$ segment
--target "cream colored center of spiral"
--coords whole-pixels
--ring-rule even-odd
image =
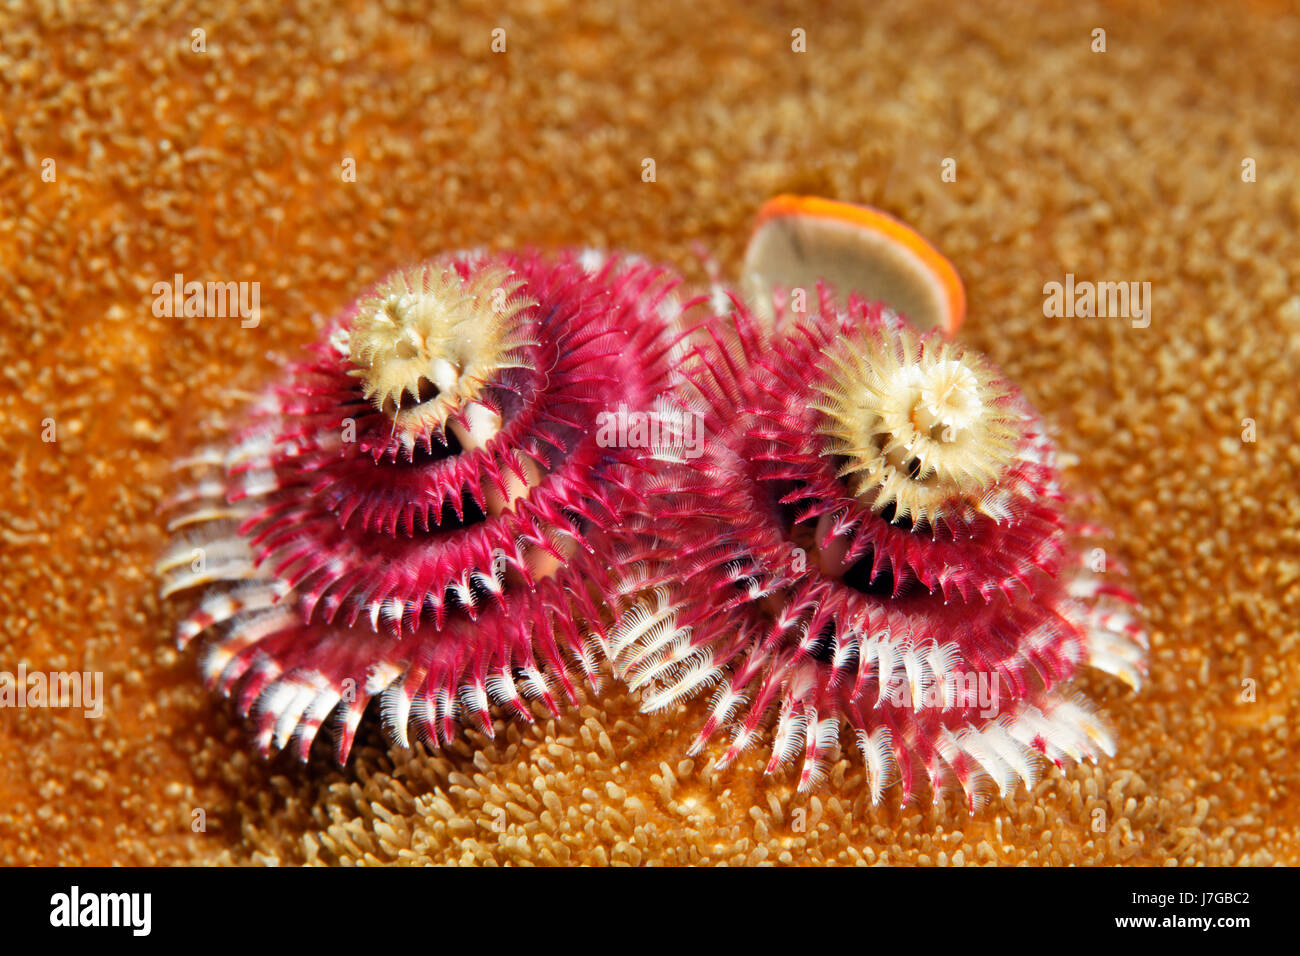
[[[485,392],[508,368],[530,368],[527,349],[534,343],[529,334],[527,312],[533,302],[517,294],[523,281],[504,267],[487,267],[463,280],[451,266],[441,269],[431,264],[394,272],[361,301],[347,340],[348,354],[362,383],[364,396],[393,420],[395,430],[410,449],[420,437],[430,434],[442,439],[449,429],[464,449],[480,447],[493,438],[503,425],[499,413],[482,401]]]

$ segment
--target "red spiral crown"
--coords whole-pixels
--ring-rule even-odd
[[[905,801],[922,781],[936,787],[955,778],[974,805],[991,788],[1003,793],[1036,779],[1040,754],[1057,763],[1113,751],[1109,732],[1068,682],[1085,663],[1137,685],[1145,671],[1145,636],[1131,612],[1133,596],[1103,578],[1087,541],[1094,531],[1074,518],[1054,446],[1028,402],[984,358],[945,339],[941,331],[918,334],[891,312],[855,299],[844,309],[823,286],[816,310],[804,319],[779,312],[774,324],[761,323],[740,304],[712,325],[685,364],[681,407],[701,410],[710,454],[659,488],[669,489],[641,519],[641,540],[624,545],[635,571],[625,577],[610,643],[616,670],[645,691],[645,708],[657,710],[712,686],[713,702],[695,750],[726,726],[732,737],[723,765],[766,733],[773,740],[769,772],[801,756],[800,789],[813,787],[847,726],[867,765],[874,800],[900,780]],[[695,520],[657,524],[653,511],[694,513]]]
[[[576,700],[575,674],[598,684],[598,659],[591,637],[603,633],[599,593],[589,586],[604,574],[593,540],[618,522],[629,479],[648,462],[632,450],[601,444],[597,421],[612,408],[649,406],[669,385],[678,308],[671,296],[672,277],[647,265],[575,256],[474,255],[445,258],[393,274],[359,300],[304,361],[265,394],[225,449],[211,449],[186,463],[198,472],[171,527],[183,531],[160,564],[166,594],[206,585],[200,604],[179,625],[180,643],[208,634],[202,668],[209,686],[235,698],[240,714],[252,715],[263,752],[295,742],[304,759],[320,726],[332,717],[342,762],[369,701],[382,694],[383,719],[394,741],[405,745],[411,721],[423,738],[446,742],[465,719],[492,735],[491,704],[531,721],[530,697],[557,712],[560,699]]]

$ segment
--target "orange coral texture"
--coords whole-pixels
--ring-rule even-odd
[[[3,471],[0,669],[102,669],[108,698],[102,720],[63,710],[0,711],[0,861],[7,863],[365,862],[1244,863],[1296,862],[1300,585],[1300,419],[1295,381],[1300,319],[1300,159],[1293,105],[1300,100],[1297,11],[1272,5],[1094,5],[849,4],[815,13],[781,5],[603,2],[566,5],[295,3],[203,3],[69,2],[0,13],[0,465]],[[1153,679],[1137,697],[1108,680],[1089,681],[1121,739],[1117,758],[1049,775],[1031,792],[970,815],[956,798],[915,808],[869,807],[855,758],[835,766],[836,786],[801,797],[788,777],[763,778],[758,754],[724,774],[683,756],[698,710],[650,719],[621,695],[563,719],[437,754],[388,754],[372,734],[347,771],[252,758],[243,728],[197,684],[195,661],[169,642],[178,607],[159,602],[150,567],[164,540],[158,517],[172,461],[269,375],[359,289],[393,267],[458,247],[579,244],[634,249],[702,274],[691,247],[700,242],[735,270],[753,210],[776,192],[813,193],[874,204],[916,225],[958,265],[971,306],[962,337],[991,355],[1058,426],[1149,607]],[[1114,319],[1044,319],[1042,286],[1071,272],[1079,279],[1152,282],[1151,327]],[[155,318],[151,286],[178,272],[190,279],[261,282],[262,320]],[[957,159],[956,182],[940,181],[943,158]],[[505,28],[506,53],[490,51],[493,29]],[[791,51],[794,29],[806,30],[807,53]],[[655,159],[657,182],[642,181],[643,159]],[[1106,30],[1106,52],[1092,52],[1094,28]],[[1244,158],[1256,161],[1257,182],[1242,181]],[[55,420],[57,442],[42,441],[43,419]]]

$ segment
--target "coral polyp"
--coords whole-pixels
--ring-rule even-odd
[[[667,388],[678,307],[671,296],[672,277],[647,265],[572,256],[468,255],[440,259],[393,274],[363,296],[324,336],[311,360],[297,364],[263,395],[226,447],[210,448],[187,463],[197,473],[171,526],[181,533],[160,564],[166,594],[206,586],[200,604],[180,623],[180,642],[206,635],[202,667],[208,685],[235,698],[239,712],[252,715],[263,751],[295,744],[303,757],[327,719],[337,732],[337,757],[344,760],[368,702],[382,694],[382,718],[394,741],[406,744],[409,724],[425,739],[447,742],[465,720],[491,735],[491,708],[530,721],[532,699],[551,711],[578,697],[577,681],[600,682],[592,636],[604,633],[598,594],[590,586],[602,568],[593,540],[617,522],[630,476],[647,466],[632,451],[597,442],[597,416],[617,404],[646,408]]]
[[[853,298],[843,307],[823,285],[816,308],[803,317],[774,306],[775,321],[760,321],[739,301],[711,327],[684,367],[693,389],[682,400],[703,407],[712,451],[693,468],[706,477],[690,496],[665,496],[706,516],[683,536],[646,518],[639,575],[657,588],[649,597],[630,582],[613,636],[623,672],[647,688],[645,706],[653,710],[713,687],[713,701],[694,750],[725,730],[732,740],[719,759],[724,766],[765,736],[771,741],[770,771],[798,762],[800,789],[816,786],[847,729],[866,765],[873,801],[898,782],[903,798],[956,781],[972,804],[1036,780],[1042,758],[1058,763],[1111,753],[1114,744],[1103,722],[1069,683],[1084,665],[1111,672],[1136,687],[1145,671],[1145,636],[1131,611],[1135,599],[1092,566],[1091,528],[1074,514],[1076,501],[1062,482],[1060,457],[1031,405],[985,358],[946,339],[941,329],[919,334],[888,309]]]

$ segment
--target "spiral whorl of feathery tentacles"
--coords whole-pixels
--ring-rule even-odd
[[[1112,751],[1109,732],[1068,682],[1082,664],[1110,672],[1136,687],[1145,671],[1145,636],[1130,612],[1133,598],[1102,575],[1087,539],[1094,532],[1071,517],[1054,446],[1023,396],[983,358],[932,333],[918,334],[893,314],[855,300],[844,310],[823,290],[817,311],[805,318],[779,314],[775,328],[763,328],[741,305],[715,323],[685,364],[692,401],[703,409],[710,453],[670,482],[656,509],[695,512],[695,521],[654,522],[647,512],[640,544],[627,544],[628,568],[609,638],[617,672],[645,690],[646,709],[657,709],[713,686],[713,703],[695,749],[726,727],[732,737],[723,764],[767,733],[773,742],[769,771],[802,756],[801,790],[815,785],[847,726],[865,761],[875,801],[896,781],[907,801],[919,786],[961,785],[971,803],[1035,780],[1043,756],[1056,763]]]
[[[605,566],[592,541],[618,523],[629,480],[647,465],[637,451],[598,442],[597,416],[613,407],[647,408],[669,387],[680,307],[671,296],[672,279],[650,266],[586,256],[468,255],[441,259],[393,274],[360,299],[305,361],[263,396],[227,447],[208,450],[187,462],[196,475],[171,526],[180,532],[161,564],[166,594],[206,586],[199,604],[180,624],[181,644],[205,634],[204,679],[252,717],[263,752],[293,745],[304,759],[322,725],[331,724],[342,761],[370,700],[380,696],[384,723],[394,740],[405,745],[411,725],[423,739],[444,742],[466,721],[492,734],[491,708],[531,721],[530,698],[555,712],[563,699],[577,699],[576,680],[597,681],[602,602],[591,586]]]

